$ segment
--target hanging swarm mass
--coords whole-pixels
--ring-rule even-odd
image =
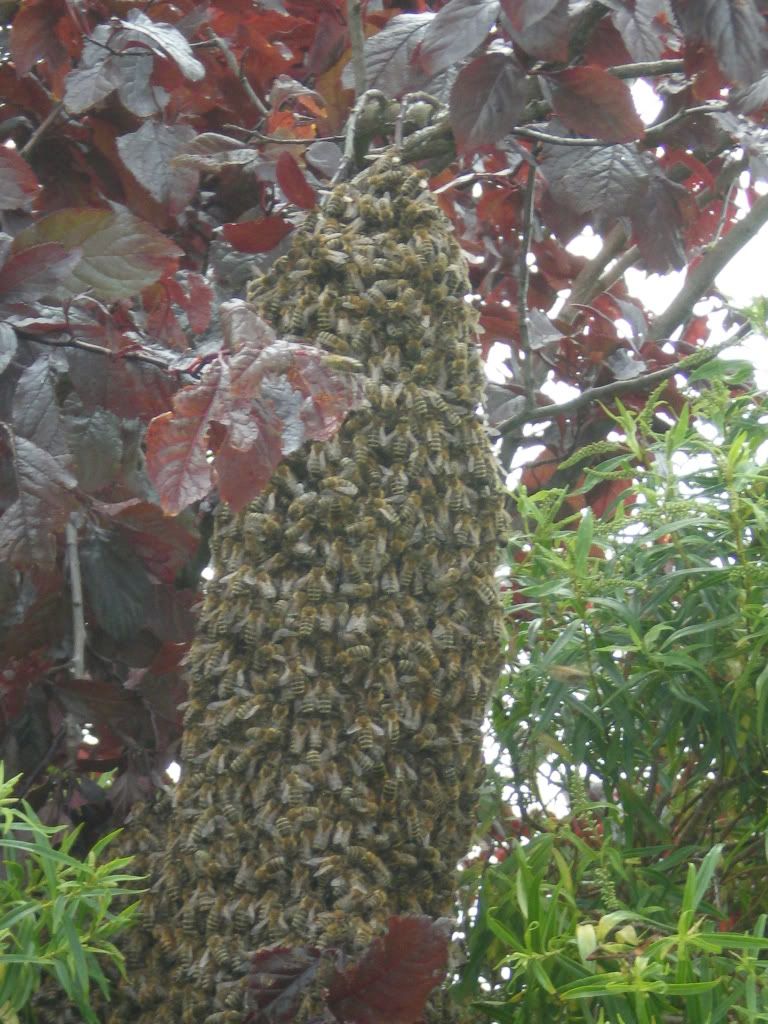
[[[354,955],[385,929],[391,913],[452,914],[456,863],[469,846],[481,757],[480,725],[500,664],[502,620],[494,573],[506,522],[498,470],[477,411],[485,378],[475,344],[476,316],[463,298],[469,288],[463,257],[421,174],[389,157],[353,184],[337,186],[321,213],[311,215],[286,256],[252,286],[250,299],[280,333],[310,338],[327,351],[356,357],[365,366],[368,406],[351,414],[335,439],[306,447],[279,466],[267,490],[240,515],[220,510],[213,543],[213,570],[189,664],[190,690],[185,715],[183,766],[161,877],[146,900],[142,920],[153,928],[156,945],[144,971],[131,971],[131,988],[138,1005],[115,1010],[110,1021],[164,1024],[220,1024],[245,1020],[245,977],[253,950],[270,944],[334,946]]]

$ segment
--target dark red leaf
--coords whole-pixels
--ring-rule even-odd
[[[734,84],[744,86],[756,81],[765,71],[768,58],[768,39],[765,20],[752,0],[672,0],[672,8],[686,38],[686,42],[694,45],[703,43],[713,50],[722,69]]]
[[[172,398],[179,385],[175,377],[148,363],[118,358],[107,360],[104,356],[76,350],[68,354],[69,374],[76,392],[86,409],[91,410],[100,407],[109,410],[119,417],[131,419],[137,418],[145,422],[171,408]]]
[[[38,180],[28,163],[13,149],[6,146],[0,146],[0,210],[29,209],[40,187]]]
[[[567,61],[570,32],[568,0],[501,0],[506,26],[515,43],[529,55],[548,61]]]
[[[506,135],[519,123],[528,98],[528,85],[525,73],[515,58],[506,53],[492,52],[481,55],[461,70],[451,91],[450,102],[451,121],[457,144],[464,150],[472,150],[498,141]]]
[[[55,293],[63,281],[67,281],[81,259],[81,250],[77,248],[69,248],[57,242],[42,242],[16,252],[12,252],[0,271],[0,299],[8,303],[30,302]]]
[[[59,210],[39,220],[18,235],[12,246],[15,254],[45,243],[58,243],[70,251],[80,248],[81,258],[62,282],[63,298],[86,291],[105,301],[113,301],[134,295],[174,268],[182,251],[152,225],[140,219],[121,206],[109,210],[73,208]]]
[[[423,915],[391,917],[385,937],[374,941],[358,963],[337,973],[330,983],[328,1004],[335,1015],[346,1024],[412,1024],[419,1020],[430,992],[443,980],[447,967],[448,949],[453,924],[446,919],[433,920]]]
[[[412,60],[427,76],[432,76],[467,56],[482,43],[496,22],[500,7],[499,0],[450,0],[428,25],[427,29],[412,56]]]
[[[626,83],[599,67],[573,67],[548,77],[552,87],[552,102],[555,112],[572,131],[614,143],[626,143],[638,138],[644,133],[644,125],[635,109],[630,90]]]
[[[57,0],[34,0],[25,4],[13,15],[10,37],[10,52],[17,74],[21,76],[28,74],[38,60],[46,60],[53,71],[68,59],[67,50],[60,40],[56,29],[60,18],[65,14],[64,4]]]
[[[156,504],[135,499],[115,505],[102,505],[99,509],[102,514],[108,516],[125,532],[128,543],[147,566],[155,577],[170,584],[198,549],[199,538],[189,514],[173,518],[166,516]]]
[[[295,946],[259,950],[253,957],[251,973],[249,980],[248,1005],[253,1012],[248,1019],[248,1024],[293,1024],[298,1010],[307,988],[312,986],[321,967],[328,969],[330,953],[313,947]],[[327,1010],[319,1019],[316,1015],[312,1019],[312,1024],[333,1024],[339,1020]]]
[[[258,220],[224,224],[222,228],[222,232],[226,241],[236,249],[243,252],[256,253],[267,252],[272,249],[291,231],[293,226],[280,215],[271,215]]]
[[[150,422],[146,436],[147,470],[160,498],[161,506],[167,514],[177,514],[210,491],[212,483],[211,468],[208,458],[209,431],[211,422],[227,423],[229,419],[229,369],[221,359],[206,367],[201,382],[184,388],[174,396],[174,411],[165,413]]]
[[[287,150],[279,155],[276,166],[276,174],[277,182],[288,200],[303,209],[309,210],[314,208],[317,203],[317,196],[314,190],[307,181],[295,158]]]
[[[262,491],[283,458],[282,435],[279,427],[250,415],[247,419],[247,424],[250,429],[250,444],[246,447],[236,447],[229,441],[225,441],[217,450],[215,461],[215,477],[221,496],[236,513]],[[244,439],[242,431],[239,439],[242,445]]]

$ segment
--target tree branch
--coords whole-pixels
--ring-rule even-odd
[[[598,292],[596,290],[602,274],[606,267],[623,249],[628,239],[627,232],[621,222],[617,222],[607,235],[600,250],[595,257],[584,266],[574,280],[568,300],[558,319],[563,320],[568,324],[572,324],[579,312],[579,307],[589,302]]]
[[[355,98],[359,97],[366,91],[366,73],[364,51],[365,40],[361,4],[360,0],[347,0],[347,18],[352,56],[352,63],[355,87]]]
[[[241,68],[227,42],[219,37],[212,29],[208,28],[207,33],[210,40],[216,44],[224,57],[226,63],[230,70],[240,82],[246,94],[251,102],[265,118],[271,112],[255,91],[243,73]]]
[[[684,61],[680,59],[667,59],[655,61],[640,62],[614,66],[607,68],[608,72],[618,78],[624,79],[629,78],[653,77],[676,73],[684,71]]]
[[[587,405],[608,399],[623,393],[650,388],[680,373],[687,373],[713,360],[722,350],[735,344],[751,330],[750,324],[743,324],[727,339],[712,348],[699,351],[671,365],[650,373],[591,388],[565,402],[537,407],[521,413],[499,424],[496,428],[502,436],[514,433],[524,424],[550,420],[558,416],[572,413]]]
[[[768,194],[757,199],[746,216],[732,227],[729,233],[719,240],[689,273],[683,286],[667,308],[653,322],[650,332],[650,340],[667,340],[675,329],[685,322],[691,314],[693,307],[708,291],[719,273],[768,220]]]
[[[528,166],[528,176],[524,196],[522,238],[519,259],[518,292],[517,302],[518,310],[520,350],[524,358],[523,368],[526,408],[531,410],[534,401],[535,387],[529,329],[529,314],[527,301],[530,272],[528,257],[530,251],[534,209],[536,170],[535,166]]]
[[[13,328],[19,336],[26,341],[35,342],[52,348],[76,349],[111,358],[143,362],[156,367],[169,373],[182,372],[174,370],[169,364],[160,358],[140,351],[115,352],[105,347],[72,338],[63,340],[55,340],[29,332]]]
[[[78,534],[73,515],[65,526],[65,542],[70,584],[72,607],[72,647],[71,672],[75,679],[86,679],[85,658],[86,630],[85,626],[83,593],[77,540]]]
[[[19,155],[26,158],[36,146],[49,127],[53,124],[63,110],[64,106],[63,101],[58,101],[52,108],[37,128],[19,151]]]

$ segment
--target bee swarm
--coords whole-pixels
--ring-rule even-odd
[[[454,868],[470,841],[481,756],[480,724],[500,665],[502,618],[494,577],[499,539],[507,528],[499,474],[477,409],[484,378],[474,339],[475,315],[464,299],[469,287],[462,254],[419,173],[389,157],[353,183],[337,187],[320,213],[310,215],[287,255],[251,287],[250,299],[281,333],[309,337],[329,352],[353,356],[365,366],[367,406],[350,414],[334,439],[306,446],[279,466],[267,490],[239,515],[220,509],[213,542],[213,571],[189,661],[189,697],[184,714],[183,767],[160,876],[143,902],[142,921],[156,941],[144,968],[129,972],[129,999],[107,1019],[158,1024],[236,1024],[247,1019],[245,980],[253,950],[270,944],[334,946],[354,955],[385,929],[390,914],[451,915],[454,902]],[[310,994],[296,1021],[312,1016]]]

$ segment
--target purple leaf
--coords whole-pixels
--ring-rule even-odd
[[[7,323],[0,322],[0,375],[4,372],[14,357],[17,349],[17,338],[14,329]]]
[[[70,71],[66,77],[63,101],[67,111],[72,114],[80,114],[95,107],[110,95],[116,89],[116,69],[113,60],[105,60],[93,66],[76,68]]]
[[[686,190],[661,174],[652,174],[648,188],[632,205],[630,212],[635,241],[643,258],[646,270],[650,273],[667,273],[672,270],[682,270],[687,263],[682,234],[683,219],[679,203],[687,194]]]
[[[168,104],[171,95],[160,86],[151,85],[151,77],[154,67],[154,55],[146,52],[138,53],[123,53],[114,59],[115,63],[119,62],[118,73],[115,78],[119,98],[125,108],[138,117],[146,118],[156,114]]]
[[[744,86],[754,82],[764,73],[768,59],[768,35],[765,21],[752,0],[671,0],[674,13],[679,23],[687,43],[695,45],[701,43],[708,45],[714,52],[721,68],[734,84]]]
[[[76,486],[76,480],[52,455],[25,438],[16,436],[6,426],[4,439],[10,450],[12,470],[17,492],[17,499],[0,518],[0,558],[14,564],[36,564],[40,569],[50,566],[55,555],[55,544],[53,533],[62,526],[67,514],[73,503],[71,492]]]
[[[394,97],[410,90],[409,73],[414,52],[424,37],[430,24],[437,16],[431,13],[417,14],[402,14],[391,19],[381,31],[366,40],[364,52],[366,67],[366,88],[379,90],[389,97]],[[342,76],[342,83],[346,88],[354,85],[351,64],[346,67]]]
[[[343,155],[339,146],[333,142],[322,140],[313,143],[309,146],[304,155],[307,162],[315,172],[326,178],[332,178],[339,166]]]
[[[570,33],[568,0],[501,0],[505,24],[512,38],[519,47],[532,56],[545,60],[563,61],[567,59]]]
[[[153,587],[144,565],[119,531],[93,528],[91,533],[80,542],[79,551],[84,587],[92,617],[112,638],[119,642],[126,639],[142,625],[152,598]]]
[[[79,486],[88,493],[95,493],[113,481],[119,473],[123,451],[123,440],[119,420],[112,412],[98,407],[91,414],[65,415],[63,421],[74,463]]]
[[[174,165],[172,160],[182,148],[188,146],[196,136],[194,129],[187,125],[168,125],[152,120],[146,120],[136,132],[121,136],[117,140],[117,147],[124,164],[142,186],[159,202],[169,207],[171,213],[177,214],[184,210],[195,192],[198,184],[198,173],[193,169]]]
[[[128,48],[137,42],[147,46],[155,52],[172,60],[187,79],[191,81],[199,81],[205,76],[205,66],[196,58],[188,41],[178,30],[169,24],[153,21],[141,11],[135,8],[128,11],[127,20],[121,22],[125,29],[112,41],[113,48],[121,50]]]
[[[642,359],[638,359],[636,355],[623,348],[619,348],[604,358],[604,363],[611,371],[617,380],[626,380],[636,378],[647,369],[647,365]]]
[[[495,24],[499,14],[499,0],[450,0],[428,25],[427,30],[413,55],[413,60],[426,75],[433,76],[440,71],[461,60],[481,44]]]
[[[577,214],[596,214],[602,221],[626,213],[627,207],[638,199],[648,188],[649,174],[644,160],[634,147],[622,145],[612,146],[578,147],[552,145],[543,146],[541,168],[553,198]]]
[[[497,142],[511,131],[519,122],[528,98],[528,84],[524,71],[512,55],[499,52],[492,52],[481,55],[460,71],[451,93],[450,102],[451,121],[457,143],[462,150],[470,150]]]
[[[18,381],[13,400],[12,423],[17,436],[24,437],[47,451],[60,465],[65,466],[69,459],[66,437],[62,428],[61,413],[57,399],[57,387],[60,377],[66,370],[66,364],[59,353],[46,353],[25,369]]]
[[[536,351],[563,340],[565,336],[554,325],[546,314],[536,307],[532,307],[528,313],[529,342],[532,350]]]
[[[661,33],[661,25],[654,20],[659,14],[666,13],[668,6],[666,0],[604,0],[605,5],[612,10],[611,18],[633,60],[640,62],[658,60],[664,49],[664,43]]]

